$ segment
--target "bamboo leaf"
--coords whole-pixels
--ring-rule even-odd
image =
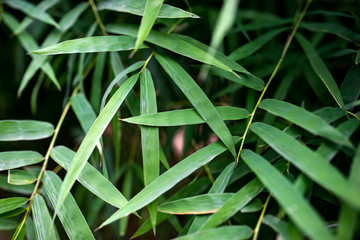
[[[140,128],[141,132],[141,136],[142,154],[143,160],[144,182],[145,187],[147,186],[159,176],[160,170],[160,166],[159,162],[160,156],[159,151],[160,147],[159,138],[159,129],[155,127],[141,126]],[[150,71],[145,68],[141,74],[140,83],[140,88],[141,100],[140,107],[141,105],[140,114],[153,114],[157,112],[156,94],[154,84],[151,76]],[[157,201],[153,201],[149,206],[149,212],[154,231],[155,232],[156,221],[157,217]]]
[[[61,205],[57,212],[59,218],[67,234],[70,239],[95,239],[85,219],[75,201],[71,194],[67,194],[63,205]],[[60,195],[59,189],[62,187],[62,183],[59,177],[54,173],[50,171],[46,171],[44,174],[44,178],[43,181],[45,188],[47,194],[53,207],[59,202],[58,198]]]
[[[280,238],[284,240],[288,240],[289,239],[288,228],[288,224],[284,221],[281,220],[281,219],[271,215],[265,215],[262,222],[270,227],[279,234]]]
[[[316,51],[309,41],[304,37],[300,34],[299,33],[295,35],[295,36],[297,40],[300,44],[304,51],[313,69],[324,84],[337,103],[340,107],[343,107],[344,103],[340,93],[340,91],[334,79],[325,64]]]
[[[66,41],[56,44],[40,49],[30,52],[30,54],[36,54],[51,55],[62,54],[83,53],[100,52],[117,51],[121,51],[132,50],[134,47],[135,40],[133,37],[123,36],[97,36],[93,37],[88,37],[70,40]],[[142,45],[139,47],[142,48],[146,46]]]
[[[185,215],[190,214],[207,214],[216,212],[224,203],[234,195],[233,193],[215,193],[213,194],[208,194],[200,195],[193,197],[181,199],[164,203],[164,204],[160,205],[158,210],[165,213]]]
[[[131,65],[127,68],[116,74],[116,76],[109,85],[104,94],[102,99],[100,108],[101,110],[104,108],[106,100],[114,86],[117,84],[121,85],[122,84],[121,80],[125,78],[127,74],[138,69],[144,65],[144,61],[140,61]],[[129,107],[130,109],[130,106]]]
[[[218,141],[209,145],[194,153],[177,164],[171,168],[161,175],[130,200],[124,207],[116,212],[101,225],[100,228],[104,226],[109,224],[114,221],[128,215],[133,212],[136,211],[150,203],[164,193],[170,189],[197,169],[202,166],[209,162],[218,155],[226,151],[226,147],[222,143]],[[237,138],[236,142],[240,141]]]
[[[16,228],[19,224],[18,222],[12,219],[0,219],[0,230],[4,231],[16,229]]]
[[[201,226],[199,230],[203,230],[213,228],[217,226],[228,219],[232,216],[236,214],[239,210],[246,206],[249,202],[259,194],[264,188],[258,179],[254,179],[243,187],[237,192],[220,207],[218,211],[210,216],[205,223]]]
[[[54,224],[53,226],[52,223],[51,217],[44,199],[43,198],[40,194],[36,194],[33,199],[32,208],[32,214],[34,219],[34,223],[36,232],[37,239],[41,240],[54,239],[60,239]]]
[[[51,16],[41,9],[34,6],[33,4],[26,1],[18,0],[9,0],[4,2],[6,3],[6,4],[15,9],[19,10],[23,12],[27,15],[31,17],[51,25],[55,26],[57,28],[61,28]]]
[[[162,6],[163,2],[163,0],[147,0],[145,6],[144,14],[143,15],[139,28],[135,45],[135,50],[134,48],[135,52],[144,41],[147,36],[150,32],[153,26]]]
[[[293,187],[289,181],[265,159],[251,151],[246,149],[247,150],[242,151],[241,157],[257,176],[275,199],[286,212],[292,220],[303,232],[307,234],[313,239],[335,239],[333,237],[320,217],[311,206],[307,204],[297,189]],[[313,161],[317,160],[311,159]]]
[[[75,155],[70,167],[66,175],[63,183],[60,190],[57,204],[56,205],[55,212],[56,214],[68,194],[71,188],[81,172],[91,154],[100,138],[103,133],[125,98],[128,93],[132,88],[135,84],[138,78],[138,73],[130,78],[123,84],[120,87],[112,97],[99,115],[82,142],[79,149]]]
[[[348,104],[354,102],[359,98],[360,94],[360,87],[357,80],[360,76],[360,67],[352,66],[351,66],[346,74],[345,78],[341,85],[340,90],[341,94],[344,99],[345,104]]]
[[[122,121],[134,124],[149,126],[156,126],[160,127],[169,126],[176,126],[198,124],[205,123],[205,122],[195,109],[184,109],[182,110],[176,110],[161,112],[154,114],[147,114],[133,117],[124,119],[121,119]],[[249,118],[249,114],[247,110],[242,108],[227,106],[222,107],[215,107],[216,111],[219,113],[222,120],[237,120]]]
[[[34,184],[28,185],[12,185],[7,182],[8,177],[4,175],[0,175],[0,189],[10,192],[15,193],[26,195],[31,195],[35,186]]]
[[[89,4],[85,3],[81,3],[72,9],[67,13],[64,16],[59,23],[62,31],[57,30],[59,29],[54,29],[43,42],[42,47],[45,47],[56,43],[61,39],[62,33],[67,31],[76,21],[83,11],[87,8]],[[22,79],[18,92],[20,95],[28,83],[42,66],[42,65],[49,64],[47,60],[47,56],[36,55],[33,59],[28,67],[25,72]],[[61,88],[54,73],[54,79],[51,79],[60,91]],[[38,47],[31,49],[34,50],[38,48]]]
[[[31,151],[10,151],[6,152],[0,152],[0,171],[5,170],[13,169],[25,166],[34,164],[40,162],[44,160],[43,156],[37,152]]]
[[[260,199],[257,198],[248,203],[245,207],[240,210],[243,213],[247,213],[256,212],[262,210],[263,206],[263,204]]]
[[[347,204],[343,204],[339,215],[339,219],[338,223],[339,223],[337,235],[339,239],[347,240],[351,240],[354,237],[356,229],[356,220],[358,216],[358,212],[354,211],[352,207],[351,206]],[[360,144],[359,144],[356,151],[355,155],[353,159],[349,176],[349,180],[350,184],[357,188],[359,187],[360,181],[359,171],[360,169]]]
[[[324,120],[320,117],[302,108],[287,102],[273,99],[268,99],[261,101],[259,107],[274,115],[279,116],[299,126],[312,133],[326,138],[336,143],[341,145],[345,145],[353,148],[353,145],[350,141],[347,136],[330,125]]]
[[[287,134],[274,127],[261,123],[255,123],[249,128],[267,143],[276,151],[302,171],[306,175],[325,188],[334,193],[348,203],[357,208],[360,209],[360,204],[356,199],[360,198],[359,192],[353,187],[349,187],[348,183],[342,175],[322,157],[297,141]]]
[[[235,240],[248,239],[251,237],[252,233],[252,229],[247,226],[225,226],[223,227],[200,231],[196,233],[180,237],[173,239],[180,240]]]
[[[20,223],[16,229],[11,239],[12,240],[23,240],[25,236],[26,232],[26,224],[24,224]]]
[[[88,163],[87,162],[79,175],[77,179],[80,183],[90,191],[103,200],[112,205],[116,207],[121,208],[127,203],[126,199],[109,180],[104,177],[101,173]],[[51,152],[51,158],[53,159],[60,165],[67,170],[69,170],[73,159],[76,153],[69,149],[64,146],[56,146]]]
[[[152,43],[184,56],[188,57],[201,62],[216,66],[230,72],[233,70],[228,66],[224,64],[211,55],[204,51],[174,36],[156,31],[153,30],[146,38],[145,41]],[[122,34],[130,36],[137,36],[137,27],[132,25],[120,24],[122,25],[116,24],[109,24],[106,29],[110,32],[118,34]]]
[[[18,185],[26,185],[34,183],[36,181],[37,177],[29,171],[21,170],[9,170],[8,177],[8,182],[9,184]]]
[[[34,140],[41,139],[49,137],[53,135],[54,128],[52,124],[47,122],[40,121],[26,120],[0,120],[0,141],[9,141],[30,140]]]
[[[261,36],[250,42],[243,45],[234,51],[229,55],[229,58],[235,61],[238,61],[247,57],[251,55],[257,51],[261,48],[268,42],[281,33],[287,30],[289,28],[281,28],[269,32]]]
[[[308,22],[306,23],[302,23],[301,26],[302,27],[308,30],[316,32],[321,32],[330,33],[338,36],[346,40],[354,43],[358,45],[360,45],[360,34],[356,33],[340,24],[325,22],[318,23],[316,22]]]
[[[80,93],[70,98],[71,105],[79,121],[81,126],[85,133],[87,133],[96,119],[96,115],[93,109],[90,104],[87,100],[84,94]]]
[[[29,200],[28,198],[20,197],[13,197],[11,198],[6,198],[0,199],[0,214],[8,212],[18,208],[22,206],[28,202]]]
[[[143,16],[145,8],[146,0],[121,0],[113,1],[115,0],[111,0],[107,1],[104,1],[98,4],[98,10],[108,10],[128,13],[136,15]],[[198,18],[198,16],[192,13],[183,10],[179,8],[174,7],[167,4],[162,4],[162,6],[159,13],[157,17],[160,18]]]
[[[201,89],[184,69],[177,63],[169,57],[156,54],[155,56],[158,61],[164,69],[171,77],[178,87],[182,90],[185,95],[189,100],[197,111],[206,122],[209,126],[228,148],[234,157],[236,156],[234,143],[229,130],[228,129],[213,105]]]

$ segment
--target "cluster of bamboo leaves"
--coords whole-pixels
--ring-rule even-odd
[[[35,115],[43,85],[50,81],[53,87],[51,91],[61,91],[64,97],[57,123],[24,119],[0,120],[0,140],[4,143],[49,139],[46,153],[27,149],[15,152],[10,148],[0,152],[0,187],[6,194],[0,200],[0,230],[11,234],[13,239],[95,239],[139,238],[214,239],[354,239],[359,236],[360,186],[359,101],[360,87],[360,20],[350,5],[341,4],[339,9],[310,2],[287,3],[286,17],[262,10],[248,9],[238,0],[225,0],[220,2],[186,1],[179,3],[182,9],[161,0],[110,0],[81,2],[46,0],[37,3],[21,0],[2,0],[0,4],[1,24],[7,27],[14,41],[18,41],[30,59],[18,88],[18,98],[26,91],[31,92],[31,109]],[[57,141],[70,112],[76,113],[79,143],[70,140],[64,146]],[[210,34],[201,35],[204,22],[209,25]],[[173,145],[181,146],[180,158],[176,155]],[[195,38],[207,41],[208,46]]]

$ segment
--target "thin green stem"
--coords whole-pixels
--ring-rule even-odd
[[[348,114],[354,117],[358,120],[360,121],[360,117],[353,113],[349,111],[346,111]]]
[[[278,72],[287,52],[290,45],[304,16],[312,0],[308,0],[305,6],[292,29],[288,37],[283,50],[280,58],[274,70],[264,88],[252,112],[250,115],[250,118],[244,133],[242,137],[242,139],[239,151],[237,156],[236,163],[237,165],[239,160],[241,152],[242,152],[246,137],[258,107],[264,96],[270,84]]]
[[[257,240],[261,225],[263,219],[269,202],[271,197],[271,194],[269,194],[266,200],[261,213],[256,226],[254,230],[253,240]]]
[[[96,20],[104,36],[107,36],[108,35],[106,31],[105,27],[101,19],[97,10],[97,8],[93,0],[89,0],[89,4],[90,4]]]

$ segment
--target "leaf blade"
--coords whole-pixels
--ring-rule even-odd
[[[36,140],[45,138],[49,137],[53,135],[54,128],[52,124],[47,122],[40,121],[26,120],[0,120],[0,141],[8,141],[31,140]]]
[[[6,152],[0,152],[0,171],[5,170],[13,169],[33,164],[40,162],[44,160],[44,158],[40,153],[33,151],[8,151]]]

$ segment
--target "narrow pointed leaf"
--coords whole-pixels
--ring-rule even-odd
[[[30,52],[30,54],[37,54],[52,55],[61,54],[84,53],[99,52],[118,51],[122,51],[131,50],[134,48],[135,38],[126,36],[96,36],[94,37],[88,37],[70,40],[66,41],[56,44],[40,49]],[[140,48],[144,47],[142,44]]]
[[[145,8],[144,12],[139,28],[135,45],[135,52],[144,41],[147,36],[150,32],[160,11],[163,1],[164,0],[146,0]]]
[[[301,27],[311,31],[317,32],[321,32],[330,33],[338,36],[346,40],[354,43],[358,45],[360,45],[360,34],[357,33],[347,28],[342,25],[333,23],[325,22],[318,23],[316,22],[309,22],[307,23],[303,23],[302,22]]]
[[[214,132],[222,141],[225,144],[234,157],[236,155],[235,151],[235,147],[230,132],[224,122],[221,118],[219,114],[211,102],[199,86],[195,82],[187,72],[177,63],[169,57],[156,54],[155,56],[158,61],[164,69],[171,77],[176,84],[183,92],[188,99],[200,115]]]
[[[245,207],[240,210],[243,213],[247,213],[256,212],[262,210],[263,206],[263,204],[260,199],[257,198],[248,203]]]
[[[71,105],[79,121],[81,126],[85,133],[87,133],[96,119],[96,115],[93,109],[90,104],[87,100],[84,94],[80,93],[75,96],[71,97],[70,102],[71,100]]]
[[[196,233],[180,237],[173,239],[180,240],[236,240],[249,239],[253,233],[252,229],[247,226],[225,226],[223,227],[200,231]]]
[[[115,1],[113,0],[110,0],[99,3],[98,7],[98,10],[108,10],[128,13],[136,15],[143,16],[145,8],[146,0],[119,0]],[[183,10],[179,8],[174,7],[167,4],[163,4],[157,17],[160,18],[198,18],[198,16],[192,13]]]
[[[116,187],[97,170],[87,162],[79,175],[77,179],[83,186],[103,200],[112,205],[119,208],[123,207],[127,202],[126,198],[118,191]],[[53,159],[60,165],[67,170],[70,168],[73,159],[76,153],[69,149],[64,146],[56,146],[51,152],[51,158]]]
[[[115,213],[103,223],[100,227],[107,225],[116,220],[128,215],[133,212],[138,210],[150,203],[156,199],[192,173],[197,169],[211,161],[214,158],[220,154],[226,151],[226,147],[222,143],[218,141],[209,145],[194,153],[177,164],[171,168],[161,175],[130,200],[129,203]],[[240,141],[237,138],[236,142]]]
[[[6,198],[0,199],[0,214],[11,211],[20,207],[27,203],[29,200],[28,198],[20,197],[14,197],[10,198]]]
[[[324,84],[337,103],[340,107],[343,107],[344,103],[340,93],[340,91],[334,79],[325,64],[316,51],[309,41],[303,36],[300,34],[296,34],[295,36],[297,40],[300,44],[304,51],[312,67],[318,76]]]
[[[220,207],[218,211],[210,216],[207,220],[199,229],[202,230],[213,228],[219,225],[237,213],[241,209],[244,207],[264,189],[264,188],[258,179],[254,179],[243,187],[237,192]]]
[[[8,177],[8,182],[9,184],[18,185],[26,185],[31,184],[36,181],[37,177],[29,171],[21,170],[9,170]]]
[[[159,161],[160,157],[159,151],[160,147],[159,138],[159,131],[157,127],[140,126],[141,134],[142,156],[143,157],[144,181],[145,187],[147,186],[159,176],[160,170],[160,165]],[[153,114],[157,112],[156,94],[154,84],[149,70],[145,68],[141,75],[140,83],[141,105],[140,114]],[[149,211],[151,222],[155,230],[156,223],[157,205],[157,201],[155,201],[149,205]]]
[[[355,199],[360,199],[360,194],[355,187],[350,187],[343,175],[332,166],[321,156],[317,153],[314,152],[287,134],[274,127],[261,123],[255,123],[249,128],[267,143],[276,151],[302,171],[306,175],[325,188],[334,193],[345,201],[360,210],[360,202]]]
[[[351,240],[354,237],[356,229],[356,220],[358,217],[358,212],[354,211],[352,207],[347,204],[343,204],[339,215],[339,219],[338,224],[339,222],[338,231],[338,235],[337,235],[339,239],[347,240]],[[359,187],[360,181],[359,170],[360,172],[360,144],[359,144],[356,151],[351,167],[350,173],[349,176],[349,180],[350,184],[351,184],[357,188]]]
[[[10,192],[15,193],[21,194],[29,196],[31,195],[35,186],[34,184],[28,185],[14,185],[10,184],[7,182],[8,178],[8,176],[2,175],[0,175],[0,189]]]
[[[281,239],[286,240],[290,239],[289,238],[288,229],[288,224],[284,221],[272,215],[265,215],[263,219],[263,223],[267,225],[277,232],[281,238]]]
[[[144,65],[144,61],[140,61],[131,65],[127,68],[116,74],[116,76],[111,83],[110,83],[105,92],[102,99],[100,109],[102,110],[105,105],[107,98],[115,85],[118,84],[122,85],[120,84],[122,83],[121,80],[125,78],[127,74],[138,69]]]
[[[51,217],[44,199],[43,198],[40,194],[36,194],[33,200],[32,207],[32,214],[33,216],[36,233],[37,239],[41,240],[54,239],[60,239],[58,235],[57,231],[55,227],[52,223]]]
[[[150,126],[176,126],[198,124],[205,123],[205,122],[195,109],[185,109],[183,110],[176,110],[161,112],[154,114],[147,114],[129,118],[121,119],[122,121],[135,124]],[[224,120],[237,120],[249,118],[249,114],[247,110],[242,108],[227,106],[222,107],[215,107],[223,121]]]
[[[75,155],[70,167],[65,177],[64,182],[61,186],[60,190],[57,205],[56,203],[55,213],[57,212],[65,199],[71,188],[81,172],[87,161],[94,149],[101,136],[129,92],[135,84],[138,78],[138,74],[131,77],[123,84],[120,87],[112,97],[102,111],[88,132]]]
[[[145,40],[146,41],[152,43],[184,56],[188,57],[201,62],[216,66],[232,73],[232,69],[228,66],[224,64],[211,55],[189,43],[186,42],[174,36],[152,30]],[[107,30],[110,32],[136,37],[137,35],[137,27],[130,25],[120,24],[122,25],[115,24],[111,24],[107,26]]]
[[[34,164],[40,162],[44,160],[43,156],[37,152],[31,151],[10,151],[6,152],[0,152],[0,171],[5,170],[13,169],[25,166]]]
[[[350,141],[347,136],[330,125],[324,120],[320,117],[302,108],[287,102],[273,99],[268,99],[261,101],[259,107],[274,115],[279,116],[303,128],[312,133],[326,138],[336,143],[341,145],[345,145],[349,147],[354,147]]]
[[[191,214],[207,214],[216,212],[224,203],[234,195],[233,193],[218,193],[214,194],[208,194],[200,195],[193,197],[182,199],[165,203],[159,206],[159,211],[166,213],[173,214],[178,214],[182,215]]]
[[[16,229],[11,239],[12,240],[23,240],[26,234],[26,224],[20,223]]]
[[[63,205],[58,209],[57,213],[60,220],[67,234],[70,239],[95,239],[85,219],[75,201],[71,194],[68,194],[65,199]],[[43,181],[45,188],[47,194],[53,207],[55,207],[58,201],[59,191],[61,187],[62,183],[59,177],[54,173],[50,171],[46,171],[44,175]]]
[[[9,141],[30,140],[34,140],[41,139],[49,137],[53,135],[54,128],[52,124],[47,122],[40,121],[26,120],[2,120],[0,123],[0,141]]]
[[[235,61],[238,61],[247,57],[251,55],[257,51],[261,48],[268,42],[281,33],[287,30],[289,28],[280,28],[282,29],[277,29],[269,32],[263,35],[248,43],[243,45],[234,51],[228,57]]]
[[[292,186],[292,184],[274,167],[266,160],[260,156],[249,150],[243,150],[241,156],[242,158],[262,182],[272,195],[286,212],[292,220],[303,232],[307,234],[313,239],[334,239],[324,223],[316,212],[304,199],[298,190]]]
[[[23,12],[27,15],[31,17],[36,19],[54,26],[57,28],[61,28],[51,16],[41,9],[26,1],[18,0],[9,0],[4,2],[6,3],[6,4],[15,9],[19,10]]]

